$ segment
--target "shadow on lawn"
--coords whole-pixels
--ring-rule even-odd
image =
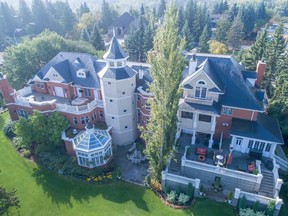
[[[80,203],[88,202],[89,204],[91,198],[94,198],[100,195],[105,199],[117,203],[125,203],[131,201],[135,204],[136,207],[145,211],[150,212],[145,200],[143,198],[146,189],[143,187],[137,186],[130,184],[121,182],[104,185],[94,185],[75,179],[68,177],[60,176],[47,170],[39,168],[34,168],[32,176],[35,178],[37,185],[40,185],[47,196],[51,199],[52,203],[55,203],[59,208],[62,204],[69,208],[73,207],[72,199]]]

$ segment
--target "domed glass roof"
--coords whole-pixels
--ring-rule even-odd
[[[111,140],[111,136],[110,135],[106,130],[102,130],[94,129],[94,126],[90,123],[88,123],[86,127],[85,126],[86,130],[78,134],[74,139],[74,146],[75,150],[79,150],[86,151],[86,152],[104,148],[109,142]]]

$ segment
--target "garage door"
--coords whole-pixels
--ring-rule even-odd
[[[64,97],[64,93],[63,88],[59,87],[54,87],[55,93],[55,95],[60,97]]]

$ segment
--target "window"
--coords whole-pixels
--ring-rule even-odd
[[[103,112],[104,111],[99,111],[99,118],[103,118],[104,117]]]
[[[249,140],[248,147],[250,150],[252,148],[254,141],[253,140]]]
[[[207,84],[203,81],[199,81],[197,84],[202,86],[197,86],[195,92],[195,98],[202,99],[206,99],[206,96],[207,88],[202,85],[206,85]]]
[[[58,77],[58,74],[54,73],[53,72],[53,77]]]
[[[112,117],[112,119],[115,119],[115,117]]]
[[[239,146],[242,144],[243,138],[236,137],[236,145],[240,145]]]
[[[84,89],[84,96],[91,96],[91,92],[90,89]]]
[[[108,64],[112,67],[114,67],[115,64],[113,63],[115,62],[111,62]]]
[[[150,103],[146,101],[145,105],[145,109],[148,110],[150,110],[151,109],[150,104]]]
[[[127,127],[129,126],[125,126],[125,129],[129,128]]]
[[[110,102],[113,102],[112,98],[111,100],[110,98]]]
[[[199,121],[206,122],[211,122],[211,116],[200,114],[199,115]]]
[[[193,119],[193,114],[194,113],[190,112],[181,111],[181,118],[192,119]]]
[[[25,110],[21,109],[20,109],[16,110],[16,111],[19,117],[21,117],[28,118],[28,114]]]
[[[78,121],[76,117],[73,117],[74,126],[75,125],[79,124],[78,123]]]
[[[222,114],[227,115],[232,115],[232,108],[224,107],[222,109]]]
[[[85,120],[86,125],[90,120],[89,121],[89,116],[87,116],[86,115]]]
[[[123,109],[123,112],[127,112],[126,108],[124,111]]]
[[[85,125],[85,117],[81,117],[80,120],[81,120],[81,124],[84,125]]]
[[[38,88],[40,88],[44,89],[44,84],[42,83],[38,83],[36,84]]]
[[[108,82],[108,85],[111,85],[111,82]]]
[[[141,96],[139,95],[137,95],[137,101],[140,101],[141,100]]]
[[[265,142],[261,142],[260,145],[259,149],[262,151],[263,151],[265,144]]]
[[[122,95],[125,95],[125,92],[122,92]]]
[[[117,67],[121,67],[122,66],[122,62],[117,62]]]
[[[259,149],[260,141],[255,141],[254,148],[255,149]]]
[[[81,71],[81,68],[80,71],[77,71],[77,77],[86,78],[86,76],[85,72]]]
[[[270,152],[272,144],[271,143],[267,143],[265,150],[266,152]]]
[[[96,117],[96,113],[95,111],[92,115],[92,118],[91,116],[92,121],[95,121]]]

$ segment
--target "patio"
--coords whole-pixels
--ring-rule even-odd
[[[229,158],[230,150],[230,140],[223,140],[222,145],[219,151],[219,144],[214,144],[212,148],[208,148],[208,146],[205,142],[205,136],[198,136],[196,139],[196,144],[191,146],[191,135],[183,133],[179,139],[178,153],[184,154],[185,149],[186,145],[190,147],[185,157],[189,160],[201,162],[206,163],[204,164],[223,166],[230,169],[235,170],[252,173],[255,168],[255,166],[253,170],[253,164],[255,164],[257,158],[252,157],[248,154],[235,151],[232,151],[230,160]],[[274,167],[271,167],[271,159],[263,157],[261,159],[261,170],[270,170]]]

